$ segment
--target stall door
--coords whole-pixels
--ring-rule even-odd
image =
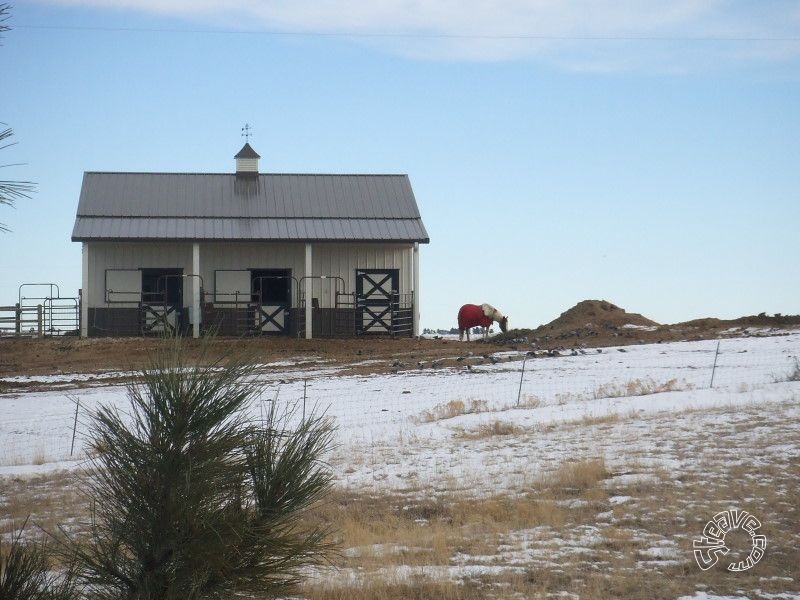
[[[261,269],[251,271],[251,280],[252,302],[254,307],[253,318],[253,325],[256,333],[289,334],[289,317],[291,305],[291,269]]]
[[[140,306],[141,316],[141,330],[143,334],[174,334],[181,329],[183,306],[183,269],[142,269],[141,302]]]
[[[393,330],[393,315],[396,310],[398,294],[399,269],[365,269],[356,271],[356,304],[357,308],[356,325],[359,333],[374,333],[391,334]]]

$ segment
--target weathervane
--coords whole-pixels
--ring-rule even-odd
[[[246,142],[249,143],[249,138],[252,134],[251,131],[251,127],[247,122],[241,129],[242,133],[241,135],[246,138]]]

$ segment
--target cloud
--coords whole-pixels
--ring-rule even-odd
[[[536,59],[569,69],[624,70],[659,63],[671,64],[676,68],[714,60],[732,63],[796,59],[800,54],[800,43],[785,38],[797,38],[800,16],[794,3],[754,3],[743,0],[594,0],[408,0],[228,0],[224,2],[205,0],[48,0],[60,5],[123,9],[183,18],[217,27],[313,34],[352,36],[353,41],[418,59],[488,61]]]

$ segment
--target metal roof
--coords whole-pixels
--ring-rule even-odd
[[[242,158],[261,158],[255,151],[249,144],[250,143],[245,143],[241,150],[234,156],[235,159]]]
[[[84,176],[72,241],[157,239],[204,240],[402,241],[428,242],[429,238],[421,219],[408,175],[349,175],[261,174],[251,180],[244,180],[233,174],[142,173],[109,173],[87,172]]]

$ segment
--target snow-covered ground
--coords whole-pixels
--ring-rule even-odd
[[[262,397],[249,410],[258,419],[268,401],[297,406],[296,419],[313,410],[323,411],[338,424],[337,445],[330,459],[341,488],[378,493],[389,492],[416,498],[455,495],[471,497],[525,493],[562,465],[583,460],[602,460],[610,475],[603,482],[608,496],[586,521],[558,529],[544,525],[507,532],[492,551],[475,554],[456,552],[445,564],[417,566],[402,564],[367,574],[359,568],[338,570],[325,577],[346,586],[376,575],[394,581],[413,581],[420,576],[456,580],[513,575],[531,569],[596,569],[621,558],[614,536],[624,535],[636,558],[629,568],[656,575],[670,568],[685,568],[695,574],[690,540],[714,514],[704,502],[702,485],[726,487],[731,472],[750,478],[800,462],[800,331],[786,335],[620,347],[556,357],[532,358],[521,352],[499,352],[480,360],[481,345],[454,345],[454,353],[474,350],[477,355],[453,368],[432,368],[429,364],[386,375],[342,375],[340,367],[304,357],[264,365]],[[101,404],[126,405],[126,387],[86,374],[64,374],[42,380],[52,391],[0,395],[0,476],[24,477],[41,472],[80,466],[88,413]],[[716,595],[702,587],[686,599],[761,598],[799,599],[797,573],[780,573],[779,594],[750,589],[735,596]],[[749,497],[754,507],[780,506],[796,480],[772,473],[767,504]],[[675,525],[666,532],[636,525],[637,514],[649,514]],[[682,491],[667,504],[649,489],[664,483]],[[391,547],[344,548],[345,556],[394,552]],[[563,509],[594,510],[585,499],[563,499]],[[70,456],[77,407],[77,433],[74,451]],[[785,523],[795,506],[779,510]],[[759,515],[766,522],[778,520],[778,513]],[[9,377],[7,383],[26,384],[30,379]],[[125,374],[109,374],[114,383]],[[683,486],[683,480],[703,484]]]
[[[745,406],[782,406],[792,414],[797,410],[800,382],[788,381],[800,356],[800,331],[784,336],[729,339],[721,342],[706,341],[620,347],[552,358],[526,358],[523,352],[499,352],[480,365],[448,369],[416,368],[385,375],[342,376],[336,367],[295,368],[296,360],[264,365],[262,402],[298,403],[298,415],[315,407],[335,419],[339,429],[334,463],[344,464],[341,481],[349,486],[381,485],[400,489],[423,482],[435,486],[440,479],[462,478],[470,481],[470,487],[512,487],[576,451],[605,453],[610,460],[619,455],[614,444],[652,444],[642,430],[651,419],[683,412]],[[81,458],[87,412],[102,404],[125,406],[127,389],[121,385],[104,385],[97,376],[90,387],[0,395],[0,473],[21,473],[71,467]],[[611,416],[631,417],[617,439],[587,440],[579,448],[550,436],[517,436],[516,443],[493,448],[496,440],[471,440],[464,434],[496,421],[511,423],[525,430]],[[88,378],[91,374],[50,376],[50,385],[70,385]],[[78,402],[76,442],[70,455]],[[256,418],[264,408],[257,402],[251,409]],[[3,380],[18,383],[27,379],[18,377]],[[727,418],[735,418],[736,410],[729,410]]]

